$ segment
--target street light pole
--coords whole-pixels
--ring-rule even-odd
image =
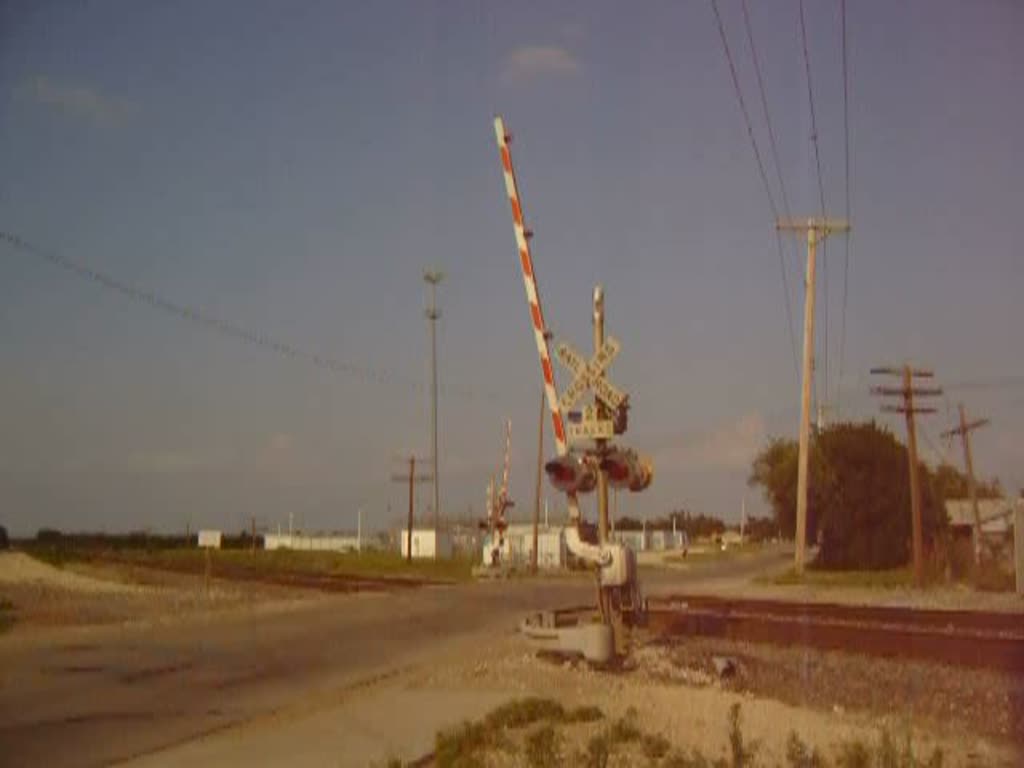
[[[423,275],[424,279],[430,286],[430,304],[426,310],[425,314],[430,324],[431,336],[431,421],[432,443],[434,526],[435,538],[438,534],[440,509],[439,492],[438,447],[438,422],[437,413],[438,407],[436,345],[436,325],[441,313],[436,304],[436,287],[443,279],[444,273],[439,270],[426,270]]]

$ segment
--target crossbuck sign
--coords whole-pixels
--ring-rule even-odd
[[[562,342],[557,345],[556,353],[559,360],[573,375],[573,381],[563,393],[559,401],[562,410],[567,411],[575,405],[587,390],[592,390],[597,399],[612,410],[618,410],[626,399],[626,394],[610,383],[605,377],[607,369],[620,351],[620,343],[610,335],[599,350],[589,362],[569,344]],[[569,425],[570,438],[610,438],[612,434],[612,421],[597,420],[594,410],[586,409],[581,423]]]

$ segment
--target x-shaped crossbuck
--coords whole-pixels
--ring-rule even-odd
[[[603,345],[589,362],[577,350],[563,341],[556,346],[556,354],[559,360],[574,376],[573,381],[563,393],[559,401],[562,410],[566,411],[572,407],[588,389],[593,391],[596,397],[612,410],[618,410],[626,400],[627,395],[605,379],[605,372],[620,351],[620,343],[610,335],[605,340]]]

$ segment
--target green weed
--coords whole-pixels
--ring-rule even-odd
[[[547,723],[530,734],[527,739],[525,752],[527,763],[531,768],[557,768],[561,763],[561,752],[560,745],[561,739],[551,723]]]

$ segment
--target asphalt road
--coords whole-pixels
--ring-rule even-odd
[[[514,581],[427,588],[390,594],[328,596],[283,612],[225,616],[154,627],[110,627],[68,632],[32,643],[0,641],[0,762],[4,765],[90,766],[105,765],[168,747],[255,717],[285,710],[299,701],[370,678],[384,670],[430,654],[455,639],[489,628],[511,632],[525,612],[593,601],[594,583],[586,578],[563,578],[546,581]],[[687,571],[641,571],[641,578],[648,592],[682,591],[699,581],[746,574],[782,564],[779,553],[699,564]]]

